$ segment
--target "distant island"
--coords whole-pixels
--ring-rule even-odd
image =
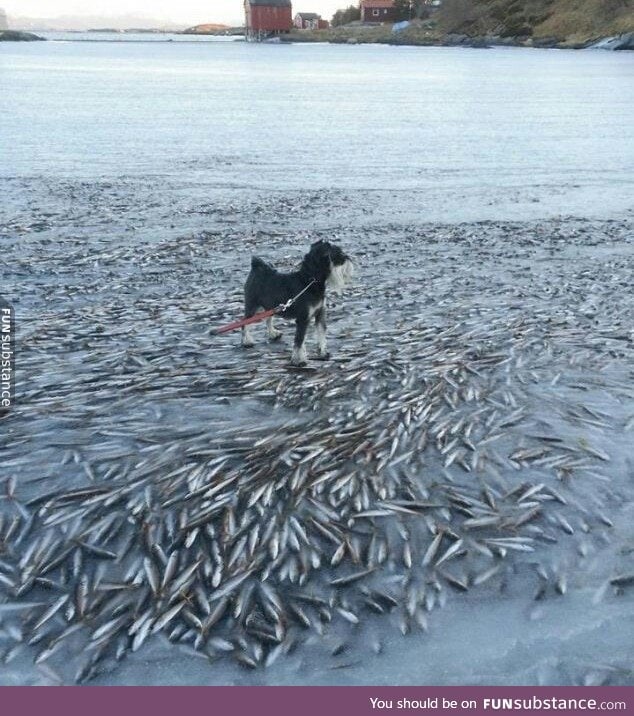
[[[204,35],[214,35],[218,36],[227,35],[243,35],[245,31],[244,27],[233,27],[221,24],[210,23],[193,26],[184,30],[179,34]]]
[[[0,41],[10,41],[8,42],[24,41],[28,42],[33,41],[44,41],[45,39],[35,34],[27,32],[12,30],[0,31]]]
[[[128,13],[121,15],[100,15],[96,14],[72,15],[63,15],[52,17],[32,17],[13,15],[9,15],[7,19],[8,27],[12,29],[35,32],[85,32],[93,29],[117,32],[133,30],[175,32],[185,29],[187,25],[174,22],[168,22],[139,14]]]
[[[170,30],[151,28],[128,28],[124,29],[110,28],[90,28],[85,32],[94,33],[115,33],[124,34],[128,33],[139,34],[163,34],[171,32]]]

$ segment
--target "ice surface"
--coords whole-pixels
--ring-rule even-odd
[[[494,427],[519,408],[523,412],[485,449],[490,463],[469,472],[433,445],[399,468],[432,494],[440,482],[474,497],[488,479],[498,489],[542,485],[539,517],[517,528],[517,535],[531,535],[533,551],[495,555],[499,570],[478,587],[481,565],[471,554],[448,565],[468,580],[466,593],[444,582],[423,629],[401,635],[402,608],[380,616],[361,609],[359,625],[349,624],[337,609],[321,634],[291,625],[292,647],[267,668],[245,669],[217,650],[206,654],[157,634],[117,663],[110,651],[98,660],[90,684],[632,684],[633,585],[609,581],[634,573],[634,512],[632,315],[632,92],[630,55],[534,51],[383,48],[280,48],[243,46],[154,48],[151,63],[143,47],[41,43],[35,48],[3,48],[2,94],[10,103],[1,120],[11,146],[0,172],[4,199],[0,219],[7,280],[2,290],[15,304],[20,342],[17,410],[3,422],[2,476],[7,487],[0,514],[35,521],[32,533],[17,548],[5,520],[0,540],[0,683],[72,683],[85,661],[85,641],[108,617],[98,613],[35,665],[56,630],[75,621],[63,609],[32,637],[34,624],[61,592],[38,587],[15,596],[15,585],[29,581],[15,563],[41,534],[54,508],[27,504],[42,494],[90,485],[108,489],[150,455],[159,477],[182,465],[170,450],[199,439],[242,440],[247,430],[262,429],[283,439],[291,424],[294,438],[329,419],[354,423],[353,411],[370,407],[380,418],[385,391],[406,391],[443,378],[432,349],[457,365],[495,354],[505,357],[463,380],[488,395],[443,406],[449,419],[485,409]],[[279,346],[265,344],[261,330],[256,351],[245,357],[233,337],[211,340],[207,330],[240,314],[241,288],[252,252],[290,269],[315,237],[338,241],[357,262],[357,283],[330,305],[333,364],[311,378],[285,372],[290,328]],[[430,538],[410,516],[416,565],[408,572],[396,550],[373,578],[397,592],[408,574],[421,575],[420,560]],[[83,568],[92,574],[95,559],[51,572],[62,593]],[[356,389],[351,367],[378,371]],[[453,502],[448,512],[454,530],[466,519]],[[71,530],[91,525],[85,513],[70,521]],[[546,457],[521,454],[547,446]],[[346,75],[353,50],[356,75]],[[324,567],[313,583],[331,577]]]

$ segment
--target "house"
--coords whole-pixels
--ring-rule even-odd
[[[0,31],[5,31],[9,29],[8,26],[8,22],[6,13],[4,9],[0,8]]]
[[[397,10],[394,5],[394,0],[360,0],[360,21],[368,23],[376,23],[393,22],[397,20]]]
[[[304,12],[300,12],[295,15],[294,22],[295,27],[299,29],[318,29],[319,19],[320,21],[320,17],[317,13]]]
[[[298,12],[293,21],[293,23],[298,30],[327,30],[330,26],[329,20],[322,20],[320,15],[315,12]]]
[[[321,16],[315,13],[297,13],[294,19],[294,24],[297,29],[309,29],[313,30],[318,29],[326,29],[330,27],[330,23],[327,21],[322,19]]]
[[[259,39],[290,32],[293,25],[291,0],[245,0],[244,4],[245,12],[245,21],[246,35],[248,39]]]

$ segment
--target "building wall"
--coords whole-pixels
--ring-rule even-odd
[[[296,28],[301,29],[324,29],[329,27],[329,23],[319,18],[307,20],[302,18],[297,14],[294,19],[293,23]]]
[[[379,15],[374,15],[374,8],[368,7],[363,7],[361,20],[364,22],[374,22],[378,23],[387,22],[395,22],[397,13],[395,8],[377,8]]]
[[[246,17],[248,29],[256,32],[259,31],[271,32],[278,31],[290,31],[293,24],[292,13],[292,8],[288,7],[256,6],[250,6],[246,3],[247,8]]]

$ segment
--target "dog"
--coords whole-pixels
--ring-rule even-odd
[[[296,298],[292,305],[279,313],[282,318],[295,321],[296,326],[291,363],[298,366],[307,365],[305,338],[310,321],[314,318],[318,360],[327,360],[331,357],[327,349],[325,296],[327,288],[340,293],[353,275],[353,263],[340,247],[326,241],[321,240],[312,244],[310,250],[304,257],[298,270],[290,273],[281,273],[258,257],[252,257],[251,269],[244,288],[245,304],[245,318],[249,318],[261,310],[269,310],[284,305],[290,300]],[[273,316],[266,320],[269,340],[280,340],[282,333],[273,326]],[[249,325],[242,327],[242,346],[251,348],[254,344]]]

